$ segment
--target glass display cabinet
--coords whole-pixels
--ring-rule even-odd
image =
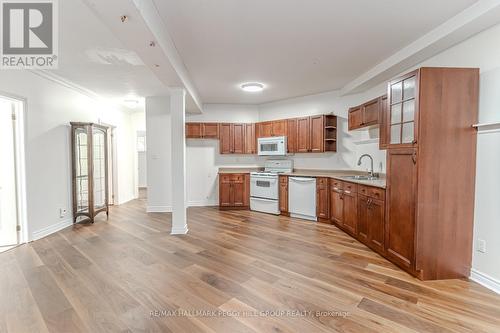
[[[108,190],[108,127],[92,123],[71,122],[72,150],[72,176],[73,198],[73,223],[88,222],[94,223],[95,216],[104,211],[109,217]]]

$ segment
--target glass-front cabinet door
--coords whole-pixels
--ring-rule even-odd
[[[74,223],[88,221],[93,223],[96,215],[102,212],[109,214],[108,195],[108,128],[101,125],[91,123],[71,122],[72,146],[72,163],[73,205],[73,219]]]
[[[399,79],[390,82],[389,87],[389,130],[388,132],[390,145],[411,145],[416,143],[416,136],[417,130],[416,126],[417,112],[417,98],[418,76],[418,72],[413,72]]]

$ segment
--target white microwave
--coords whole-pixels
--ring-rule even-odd
[[[275,137],[259,138],[258,141],[258,155],[265,156],[283,156],[287,154],[287,139],[284,135],[279,137]]]

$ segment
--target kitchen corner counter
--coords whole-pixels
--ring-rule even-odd
[[[356,179],[346,178],[346,176],[362,175],[366,175],[366,173],[350,170],[325,170],[303,169],[296,169],[291,173],[286,173],[283,175],[301,177],[324,177],[337,179],[342,181],[376,187],[386,189],[386,182],[385,175],[382,175],[380,179],[374,180],[362,180]]]
[[[264,168],[254,167],[250,167],[246,168],[242,167],[227,167],[225,168],[219,168],[218,173],[221,174],[230,174],[234,173],[235,174],[239,173],[241,174],[255,172],[262,171],[263,169]]]

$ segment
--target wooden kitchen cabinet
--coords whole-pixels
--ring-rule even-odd
[[[385,192],[383,189],[370,187],[361,185],[358,185],[358,204],[357,239],[375,251],[383,255],[385,254]]]
[[[310,117],[305,117],[301,118],[297,118],[297,141],[296,152],[301,153],[306,153],[310,151]]]
[[[343,184],[340,180],[330,179],[330,218],[331,222],[340,227],[342,227],[343,213],[342,189]]]
[[[221,123],[219,127],[220,145],[220,154],[245,154],[245,142],[246,138],[245,133],[245,128],[246,124]]]
[[[329,222],[330,217],[329,210],[329,178],[316,178],[316,214],[319,222]]]
[[[250,185],[249,180],[249,174],[219,174],[219,209],[249,209],[249,189]]]
[[[408,270],[415,271],[415,230],[416,210],[417,176],[417,150],[413,148],[401,149],[389,149],[387,157],[387,206],[386,233],[385,242],[386,252],[389,259]]]
[[[287,122],[286,118],[281,120],[269,121],[258,123],[257,124],[257,128],[258,138],[269,137],[282,136],[286,136],[287,131]]]
[[[219,135],[219,124],[217,123],[203,123],[202,126],[202,138],[205,138],[218,139]]]
[[[357,107],[353,107],[348,110],[348,130],[352,130],[357,129],[362,127],[363,121],[362,110],[362,106],[355,106]]]
[[[385,239],[386,257],[412,274],[423,280],[465,278],[470,276],[474,213],[475,169],[477,132],[470,125],[478,122],[479,68],[421,68],[391,81],[388,86],[388,110],[386,119],[387,149],[386,235]]]
[[[293,153],[297,152],[297,119],[293,118],[294,119],[288,119],[287,122],[287,149],[288,153]]]
[[[379,149],[383,150],[387,149],[388,141],[388,125],[387,127],[388,121],[388,99],[387,95],[385,95],[381,97],[381,105],[379,109],[380,114],[379,115],[379,125],[380,123],[379,132]]]
[[[232,141],[233,145],[233,149],[232,153],[235,154],[244,154],[245,152],[245,124],[232,124],[233,130],[233,136]]]
[[[310,133],[311,137],[310,142],[310,146],[309,148],[311,152],[317,153],[324,152],[324,134],[325,128],[324,121],[325,117],[322,115],[314,116],[310,117]]]
[[[245,124],[245,141],[244,139],[245,154],[255,154],[257,153],[256,148],[256,139],[255,124],[251,123],[247,123],[249,124]]]
[[[353,107],[349,109],[348,114],[348,129],[353,130],[379,124],[380,110],[382,106],[382,97],[378,97],[359,106]]]
[[[208,138],[217,139],[219,136],[219,123],[186,123],[186,138],[203,138],[210,139]]]
[[[357,209],[358,211],[357,202],[357,195],[355,191],[356,190],[347,190],[346,187],[350,185],[353,189],[357,186],[354,184],[350,184],[346,183],[343,190],[342,195],[343,210],[342,225],[343,229],[355,237],[357,230]]]
[[[288,176],[279,175],[279,208],[281,215],[289,215],[288,200]]]
[[[330,218],[332,222],[345,231],[353,236],[356,236],[357,224],[357,185],[352,183],[332,179],[330,182]]]
[[[220,126],[219,141],[220,139],[219,146],[221,155],[222,154],[231,154],[232,152],[233,146],[232,125],[233,124],[225,123],[221,123]]]

